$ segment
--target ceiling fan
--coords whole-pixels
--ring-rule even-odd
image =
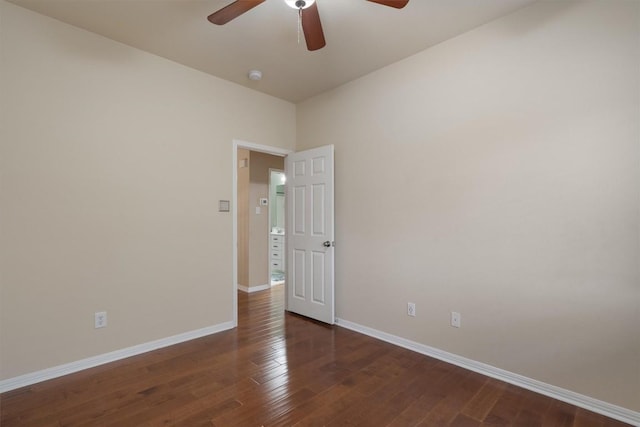
[[[298,10],[301,24],[308,50],[312,51],[320,49],[326,44],[318,11],[317,5],[315,0],[284,0],[291,7]],[[207,18],[212,24],[223,25],[234,19],[267,0],[237,0],[213,13]],[[399,9],[407,5],[409,0],[366,0],[371,2]]]

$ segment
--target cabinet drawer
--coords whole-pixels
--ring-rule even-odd
[[[277,259],[280,260],[284,259],[284,251],[280,250],[271,250],[270,253],[269,258],[273,259]]]
[[[283,243],[273,242],[272,241],[270,248],[270,250],[274,251],[275,250],[282,250],[284,245]]]
[[[285,240],[285,236],[283,235],[271,235],[271,243],[281,243],[283,244]]]
[[[271,265],[271,269],[274,270],[284,270],[282,261],[273,260],[272,259],[270,263]]]

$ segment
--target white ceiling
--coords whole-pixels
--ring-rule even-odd
[[[292,102],[298,102],[378,69],[532,3],[538,0],[411,0],[404,9],[394,9],[363,0],[317,0],[318,6],[327,44],[325,48],[314,52],[307,51],[303,38],[298,45],[297,12],[287,6],[283,0],[269,0],[223,26],[212,25],[205,17],[228,4],[233,0],[8,0],[16,4],[126,44],[216,76]],[[246,77],[250,68],[263,71],[263,79],[256,83]]]

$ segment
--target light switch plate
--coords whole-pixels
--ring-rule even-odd
[[[229,212],[230,210],[230,201],[228,200],[219,200],[219,212]]]

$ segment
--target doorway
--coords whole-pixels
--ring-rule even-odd
[[[232,154],[233,160],[232,176],[233,180],[232,206],[233,238],[232,254],[233,260],[233,314],[234,326],[238,326],[238,241],[239,231],[238,198],[239,176],[238,171],[251,160],[246,158],[239,165],[239,154],[243,149],[252,152],[269,154],[282,158],[286,156],[285,173],[288,178],[285,189],[287,194],[285,230],[287,250],[281,253],[287,264],[285,270],[285,309],[304,316],[330,324],[335,322],[335,280],[334,193],[334,145],[327,145],[296,152],[284,149],[238,141],[234,141]],[[262,215],[262,208],[268,206],[268,201],[259,199],[254,211],[250,206],[247,212]],[[264,232],[261,237],[270,235],[268,221]],[[256,197],[249,195],[249,202],[256,203]],[[271,288],[270,284],[265,284],[263,289]],[[266,239],[267,247],[270,239]],[[267,264],[266,272],[270,272]],[[248,234],[255,230],[249,229]]]
[[[238,318],[238,289],[249,292],[271,288],[271,259],[269,249],[271,245],[271,202],[269,194],[270,168],[282,172],[284,157],[293,151],[280,148],[261,145],[238,140],[233,140],[233,187],[232,192],[233,249],[233,313],[234,325],[237,326]],[[273,166],[269,166],[274,159],[281,161]],[[251,184],[252,165],[255,185]],[[286,227],[283,221],[281,229],[284,236]],[[281,254],[284,260],[284,247]],[[285,272],[284,264],[280,271]],[[253,153],[253,163],[251,158]]]

